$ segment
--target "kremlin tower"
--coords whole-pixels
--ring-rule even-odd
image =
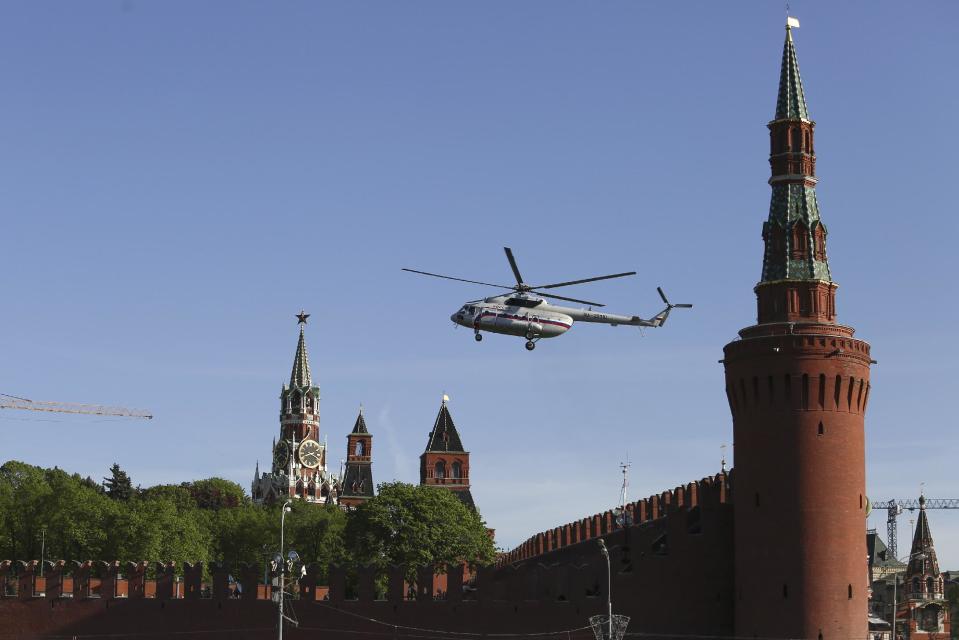
[[[854,329],[837,323],[836,290],[826,255],[827,230],[821,218],[816,192],[814,124],[807,109],[792,33],[787,25],[775,117],[768,125],[770,134],[771,198],[768,218],[763,225],[764,256],[760,282],[756,286],[758,323],[741,330],[737,339],[724,347],[726,390],[733,419],[735,446],[734,491],[735,625],[737,636],[844,640],[867,637],[867,593],[864,416],[869,394],[870,346],[853,337]]]
[[[461,440],[448,408],[448,397],[444,395],[433,429],[429,433],[427,446],[421,456],[420,485],[443,486],[452,491],[466,506],[475,511],[476,507],[470,490],[469,459],[470,453],[464,450]]]
[[[252,499],[257,503],[271,502],[288,498],[299,498],[308,502],[337,504],[338,479],[327,471],[327,445],[319,441],[320,414],[319,409],[320,396],[318,386],[313,385],[305,339],[305,325],[309,314],[301,312],[297,317],[300,327],[300,334],[289,384],[281,387],[280,430],[279,439],[274,440],[271,471],[260,473],[258,464],[251,488]]]
[[[372,436],[369,432],[361,409],[352,431],[347,437],[347,456],[340,497],[340,504],[344,506],[356,506],[373,497],[374,489],[371,460],[372,448]]]

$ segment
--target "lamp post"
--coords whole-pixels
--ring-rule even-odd
[[[282,640],[283,636],[284,609],[285,591],[285,576],[286,568],[283,554],[284,544],[285,522],[285,514],[291,510],[292,500],[287,500],[283,505],[281,512],[281,533],[279,557],[279,562],[276,563],[279,574],[279,591],[278,614],[278,640]]]
[[[599,538],[597,541],[602,554],[606,561],[608,582],[607,589],[608,629],[608,640],[612,640],[613,630],[612,605],[611,600],[611,573],[610,560],[608,550],[603,539]]]

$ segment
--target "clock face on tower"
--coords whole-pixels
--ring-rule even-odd
[[[316,440],[308,439],[302,442],[298,448],[298,457],[300,462],[307,468],[314,468],[320,465],[321,460],[322,446]]]
[[[273,453],[273,459],[275,467],[282,469],[285,468],[288,462],[289,454],[289,447],[285,441],[281,441],[277,443]]]

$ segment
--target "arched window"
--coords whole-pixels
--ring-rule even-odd
[[[438,479],[444,479],[446,476],[446,466],[444,461],[440,460],[435,463],[434,470],[434,477]]]
[[[792,137],[792,145],[791,152],[797,152],[801,151],[802,147],[801,140],[802,142],[802,132],[800,128],[795,128],[791,130]]]
[[[304,490],[304,486],[302,482],[303,481],[297,481],[295,489],[296,494],[299,495],[303,495]]]
[[[821,224],[817,224],[814,233],[814,258],[819,261],[826,261],[825,242],[825,233]]]
[[[927,593],[931,594],[936,591],[935,585],[935,581],[932,577],[928,577],[926,582],[927,588]]]
[[[793,226],[791,259],[796,260],[806,259],[808,255],[808,228],[801,222]]]
[[[294,393],[290,395],[291,411],[294,413],[300,413],[300,397],[298,393]]]
[[[360,457],[365,456],[365,444],[363,440],[357,440],[355,446],[354,455]]]
[[[451,466],[451,478],[458,479],[462,478],[462,464],[458,461],[454,461]]]

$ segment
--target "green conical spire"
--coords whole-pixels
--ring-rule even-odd
[[[298,344],[290,380],[290,388],[301,387],[312,387],[312,382],[305,339],[304,328],[303,324],[301,324]]]
[[[787,26],[782,58],[780,82],[775,115],[775,120],[793,119],[810,120],[807,109],[801,78],[796,51],[793,41],[790,27]]]

